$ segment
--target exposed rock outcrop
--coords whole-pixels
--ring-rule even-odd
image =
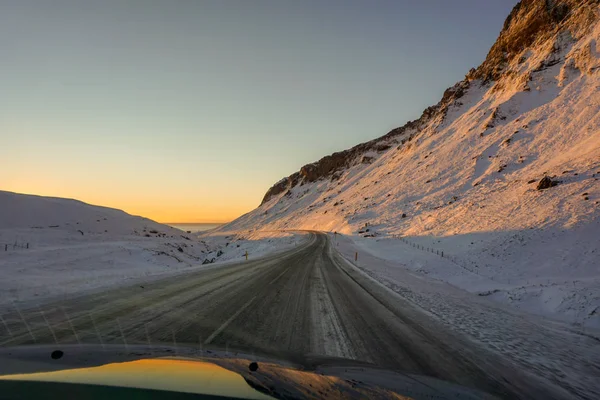
[[[499,80],[510,65],[519,65],[526,61],[527,57],[526,53],[527,49],[535,44],[541,44],[555,37],[559,31],[570,31],[575,34],[583,34],[595,18],[594,13],[600,2],[599,0],[521,0],[513,9],[507,18],[497,40],[490,50],[485,60],[479,67],[468,74],[469,79],[480,79],[486,82]]]

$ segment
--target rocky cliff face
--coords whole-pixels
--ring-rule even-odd
[[[508,66],[525,51],[536,42],[540,42],[548,39],[561,27],[561,23],[567,19],[573,10],[577,10],[579,5],[586,1],[574,0],[523,0],[516,5],[507,18],[499,37],[490,50],[483,64],[471,73],[470,77],[486,81],[499,79]],[[597,3],[597,1],[590,1],[587,3]]]
[[[303,166],[299,171],[280,181],[268,190],[260,205],[264,204],[274,197],[296,186],[324,179],[337,180],[344,170],[361,163],[368,164],[372,157],[369,153],[377,154],[395,146],[401,146],[412,140],[430,122],[439,123],[443,121],[450,106],[457,103],[475,80],[480,85],[496,84],[497,88],[502,88],[506,80],[518,76],[525,91],[531,76],[519,74],[520,67],[528,58],[528,53],[531,47],[546,47],[550,58],[542,60],[536,68],[540,70],[555,62],[550,56],[560,44],[560,34],[567,32],[569,36],[576,38],[585,34],[597,17],[597,10],[600,0],[523,0],[516,5],[507,18],[497,40],[490,50],[484,62],[478,68],[470,70],[464,80],[446,90],[439,103],[426,109],[419,118],[391,131],[379,138],[357,145],[350,149],[329,155],[313,163]]]
[[[499,37],[490,50],[484,62],[476,70],[472,70],[468,76],[473,79],[481,79],[485,82],[500,80],[504,75],[515,73],[519,65],[526,61],[529,49],[533,47],[547,46],[549,51],[556,50],[556,41],[560,34],[568,32],[570,36],[577,38],[586,33],[596,17],[596,13],[600,0],[523,0],[516,5],[507,18]]]

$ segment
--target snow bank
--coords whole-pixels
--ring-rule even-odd
[[[578,262],[582,259],[596,257],[597,249],[588,250],[586,239],[595,228],[588,226],[583,228],[560,233],[539,231],[515,233],[495,232],[445,237],[387,237],[369,238],[340,235],[351,242],[354,252],[358,252],[361,259],[367,254],[385,262],[386,267],[364,264],[363,268],[398,283],[408,271],[423,276],[424,281],[442,281],[482,297],[510,305],[520,310],[572,323],[582,329],[593,328],[600,329],[600,279],[597,264]],[[522,248],[516,251],[514,247],[506,247],[505,242],[520,244]],[[564,246],[581,257],[565,255]],[[545,254],[543,259],[539,260],[539,254]]]

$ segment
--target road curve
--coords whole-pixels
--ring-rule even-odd
[[[241,350],[277,356],[288,360],[298,355],[307,360],[311,355],[337,357],[367,362],[386,368],[414,374],[432,376],[505,397],[552,398],[552,393],[537,383],[534,378],[518,371],[498,356],[453,333],[402,298],[361,273],[338,254],[325,234],[310,231],[308,240],[292,250],[260,259],[220,266],[133,286],[119,288],[28,309],[13,310],[2,315],[0,327],[0,345],[7,346],[35,343],[117,343],[121,344],[162,343]]]

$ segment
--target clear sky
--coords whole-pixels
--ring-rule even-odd
[[[419,116],[424,108],[438,102],[445,89],[464,77],[468,70],[482,62],[516,0],[163,0],[37,0],[8,0],[0,2],[0,190],[74,198],[95,204],[119,208],[163,222],[210,222],[230,220],[256,207],[267,189],[281,178],[326,155],[376,137]]]

